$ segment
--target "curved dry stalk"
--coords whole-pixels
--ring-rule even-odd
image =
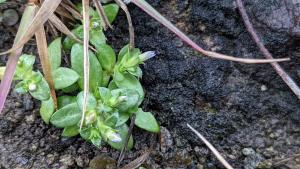
[[[85,116],[85,114],[87,110],[88,97],[89,91],[89,51],[89,21],[90,23],[89,14],[89,0],[82,0],[83,10],[83,16],[84,34],[84,66],[84,93],[83,102],[82,113],[82,117],[80,125],[80,131],[82,128]]]
[[[0,55],[3,55],[14,52],[15,51],[23,46],[32,38],[35,33],[39,28],[40,25],[44,25],[44,24],[48,19],[54,12],[59,5],[62,0],[45,0],[41,6],[39,10],[33,20],[29,26],[27,30],[20,40],[19,40],[17,44],[7,51],[0,53]]]
[[[268,59],[273,59],[273,57],[272,55],[264,45],[261,41],[256,32],[251,22],[244,6],[241,0],[236,0],[236,5],[237,3],[238,8],[243,19],[245,25],[248,32],[251,36],[254,41],[262,54]],[[277,63],[271,63],[272,67],[274,68],[277,73],[289,87],[300,100],[300,89],[293,79],[289,76],[283,68]]]
[[[1,82],[0,87],[0,113],[1,113],[4,107],[5,102],[9,92],[16,68],[19,58],[20,54],[21,56],[23,46],[20,47],[22,48],[19,48],[15,51],[10,54],[8,60],[6,64],[6,69]],[[28,5],[25,9],[23,14],[19,28],[16,36],[14,41],[14,45],[12,46],[15,46],[24,35],[28,29],[30,24],[33,20],[38,8],[37,7],[36,5]]]
[[[133,3],[136,5],[147,13],[174,33],[181,39],[197,51],[205,55],[213,58],[226,60],[238,62],[251,64],[264,63],[271,63],[278,62],[287,61],[291,60],[289,58],[277,59],[251,59],[239,58],[226,55],[218,53],[205,50],[199,46],[175,26],[158,12],[149,4],[144,0],[131,0],[129,1]]]
[[[99,0],[93,0],[94,4],[101,19],[101,21],[103,25],[104,31],[105,29],[106,31],[109,26],[112,30],[112,26],[109,21],[106,15],[103,7]]]
[[[213,153],[219,161],[223,164],[225,168],[229,169],[233,169],[233,168],[222,156],[214,147],[209,141],[196,130],[188,124],[186,125],[200,138]]]
[[[53,78],[52,74],[51,65],[49,60],[48,47],[47,43],[46,34],[43,26],[40,26],[40,27],[35,34],[36,38],[36,41],[39,55],[43,71],[45,78],[49,85],[52,99],[55,107],[56,110],[57,108],[57,100],[56,95]]]
[[[125,13],[127,18],[128,24],[129,33],[130,39],[130,49],[133,49],[135,46],[135,34],[133,25],[131,16],[129,11],[125,3],[121,0],[115,0],[115,1]]]

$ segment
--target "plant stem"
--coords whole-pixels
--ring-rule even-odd
[[[109,21],[106,15],[103,7],[100,1],[98,0],[93,0],[94,4],[101,19],[103,26],[104,30],[107,30],[107,26],[108,27],[112,28],[112,26]]]
[[[143,10],[147,13],[174,33],[181,39],[193,48],[204,55],[214,58],[238,62],[251,64],[260,63],[269,63],[285,61],[291,60],[289,58],[277,59],[252,59],[238,58],[222,54],[204,50],[204,49],[199,46],[194,42],[186,35],[175,26],[158,12],[149,4],[144,0],[131,0],[132,4],[133,3]]]
[[[84,66],[84,94],[82,112],[82,117],[80,125],[80,131],[82,128],[85,116],[85,114],[87,110],[88,99],[89,89],[89,21],[90,23],[89,14],[89,0],[82,0],[83,10],[84,36]]]
[[[262,54],[263,54],[265,58],[269,59],[273,59],[273,57],[272,55],[264,45],[258,36],[251,22],[244,6],[242,0],[236,0],[236,5],[237,3],[238,8],[243,19],[245,25],[248,32],[251,36],[254,41]],[[300,89],[296,83],[294,81],[285,71],[278,63],[271,63],[272,67],[274,68],[277,73],[289,87],[300,100]]]
[[[129,11],[125,3],[121,0],[115,0],[115,1],[121,8],[125,13],[127,18],[129,30],[130,42],[130,49],[133,49],[135,46],[135,34],[133,25],[131,16]]]

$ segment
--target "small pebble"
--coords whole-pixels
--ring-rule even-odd
[[[72,155],[67,154],[62,156],[61,156],[59,161],[65,165],[68,166],[72,166],[74,164],[74,160],[72,156]]]
[[[12,26],[18,23],[19,19],[19,16],[16,10],[12,9],[8,9],[4,11],[3,14],[2,19],[2,23],[6,26]]]
[[[263,92],[267,90],[268,89],[266,85],[262,85],[261,87],[261,91],[263,91]]]

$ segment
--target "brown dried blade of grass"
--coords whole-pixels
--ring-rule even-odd
[[[44,25],[45,23],[48,19],[54,12],[61,2],[63,0],[45,0],[41,5],[40,9],[39,10],[25,33],[18,42],[17,44],[10,49],[4,52],[0,53],[0,55],[2,55],[10,53],[15,51],[25,45],[34,35],[39,28],[40,25]]]
[[[212,144],[202,135],[195,129],[191,126],[188,124],[187,123],[188,128],[189,128],[204,142],[207,147],[211,150],[218,160],[222,163],[225,168],[229,169],[233,169],[233,168],[225,159]]]
[[[69,5],[64,2],[63,3],[62,1],[61,6],[64,8],[76,18],[82,20],[83,18],[81,14],[79,14],[81,13],[77,11],[75,7]]]
[[[53,15],[49,17],[50,22],[61,32],[72,39],[81,44],[83,44],[83,41],[77,38],[76,35],[71,32],[67,27],[57,16],[53,14]],[[92,51],[97,52],[97,50],[93,47],[90,45],[89,44],[89,49],[94,50]]]
[[[15,51],[11,53],[10,54],[8,60],[6,64],[6,69],[3,76],[0,86],[0,113],[1,113],[4,107],[5,101],[10,90],[11,85],[16,68],[19,57],[21,55],[23,46],[22,46]],[[18,31],[14,41],[14,45],[12,46],[16,46],[17,44],[24,35],[28,29],[36,14],[38,8],[36,5],[32,4],[28,4],[25,9],[22,17]]]
[[[49,85],[52,99],[55,106],[55,109],[57,109],[57,101],[55,89],[54,84],[51,67],[50,60],[49,61],[48,47],[47,43],[45,30],[43,25],[42,24],[35,34],[36,38],[36,40],[39,56],[41,63],[43,71],[45,78]]]

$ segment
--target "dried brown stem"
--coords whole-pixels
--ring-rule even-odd
[[[125,13],[127,18],[128,24],[129,33],[130,35],[129,34],[130,38],[130,49],[133,49],[135,46],[135,37],[134,28],[132,23],[132,19],[129,11],[125,3],[121,0],[115,0],[115,1]]]
[[[75,9],[71,6],[67,4],[66,5],[63,1],[60,5],[63,7],[75,17],[78,19],[82,19],[82,15]]]
[[[104,31],[105,29],[106,31],[109,26],[112,30],[112,26],[109,21],[106,15],[103,7],[99,0],[93,0],[94,4],[101,19],[101,21],[103,25]]]
[[[219,161],[223,164],[225,168],[229,169],[233,169],[233,168],[222,156],[214,146],[203,136],[196,130],[188,124],[186,125],[202,140],[205,144],[213,153]]]
[[[39,55],[41,62],[42,67],[45,78],[49,85],[52,99],[55,106],[55,109],[57,109],[57,101],[53,78],[51,69],[51,65],[49,59],[46,36],[46,34],[43,26],[39,26],[41,27],[35,33],[37,45]]]
[[[264,56],[265,58],[269,59],[273,59],[273,58],[272,54],[268,51],[258,36],[251,22],[244,6],[242,0],[236,0],[236,3],[238,7],[240,13],[242,17],[247,30],[258,47],[260,51]],[[294,81],[286,72],[278,63],[270,63],[276,71],[277,73],[289,87],[300,100],[300,89],[296,83]]]
[[[129,127],[127,135],[125,139],[124,147],[123,147],[119,156],[118,162],[117,165],[119,167],[125,156],[126,150],[127,152],[128,143],[130,139],[130,137],[132,133],[133,128],[135,123],[135,116],[134,114],[131,118],[131,120],[130,127]]]

